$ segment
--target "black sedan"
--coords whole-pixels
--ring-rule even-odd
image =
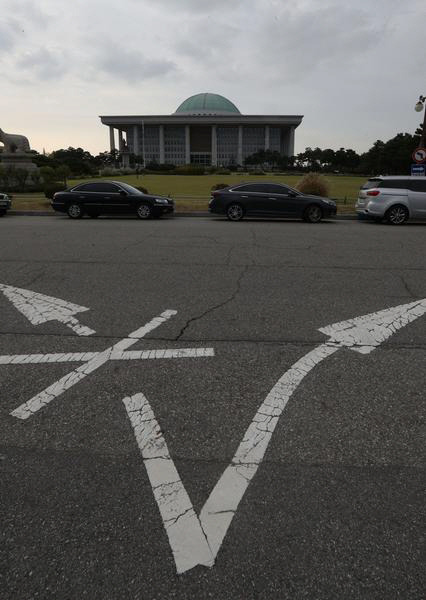
[[[66,213],[72,219],[80,219],[86,214],[93,219],[101,214],[134,214],[141,219],[158,218],[162,215],[174,212],[174,202],[169,198],[146,194],[134,187],[123,182],[109,181],[100,181],[80,184],[67,190],[55,193],[51,205],[55,211]]]
[[[300,218],[311,223],[317,223],[323,218],[331,217],[336,215],[336,204],[333,200],[317,196],[304,194],[283,184],[264,182],[260,183],[242,183],[212,192],[209,208],[210,213],[224,214],[232,221],[239,221],[245,216]]]

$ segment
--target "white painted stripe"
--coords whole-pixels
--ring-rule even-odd
[[[96,332],[85,326],[81,325],[73,315],[80,312],[84,312],[89,310],[89,308],[71,303],[61,299],[49,296],[32,291],[2,284],[0,284],[0,291],[12,302],[16,309],[24,315],[32,324],[37,325],[53,320],[56,320],[63,323],[69,327],[80,336],[87,336]]]
[[[178,573],[182,573],[199,564],[211,567],[215,563],[207,541],[191,502],[172,459],[159,425],[147,400],[141,392],[123,400],[134,431],[135,437],[143,458],[145,466],[170,544]]]
[[[173,310],[166,310],[158,317],[156,317],[124,339],[118,342],[104,351],[99,353],[94,357],[53,384],[11,412],[11,415],[20,419],[26,419],[45,406],[64,392],[76,384],[108,361],[113,353],[117,351],[122,351],[134,344],[154,329],[162,324],[177,313]]]
[[[215,354],[214,348],[185,348],[181,349],[165,349],[147,350],[139,351],[113,352],[110,356],[109,360],[139,360],[158,359],[181,358],[208,357],[213,357]],[[40,354],[18,355],[6,355],[0,356],[0,365],[15,364],[30,364],[53,363],[76,362],[87,362],[101,354],[98,352],[89,352],[81,353],[60,353]]]
[[[246,490],[263,459],[279,419],[288,401],[303,379],[316,365],[339,349],[337,345],[322,344],[297,361],[275,384],[256,413],[242,440],[231,462],[222,475],[203,507],[199,519],[195,514],[191,502],[168,451],[165,440],[151,408],[142,393],[123,400],[135,431],[136,439],[142,454],[156,501],[158,505],[174,556],[178,573],[182,573],[200,564],[212,566],[240,502]],[[206,556],[205,539],[210,555]],[[188,518],[189,525],[185,526]]]
[[[332,324],[318,330],[331,338],[328,342],[348,347],[352,350],[362,354],[368,354],[385,341],[398,330],[426,313],[426,299],[410,303],[393,307],[344,321]]]
[[[278,381],[271,390],[256,413],[252,422],[248,428],[231,462],[219,480],[202,509],[200,519],[214,557],[216,556],[240,502],[248,486],[262,461],[278,421],[288,401],[303,379],[318,363],[338,350],[340,346],[322,344],[297,361]]]
[[[18,355],[8,355],[0,356],[0,364],[4,365],[11,364],[31,364],[52,363],[75,362],[87,362],[99,354],[98,352],[88,352],[84,353],[80,352],[78,353],[60,353],[40,354]]]

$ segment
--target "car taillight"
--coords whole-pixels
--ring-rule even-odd
[[[372,191],[367,191],[367,195],[370,196],[377,196],[381,193],[380,192],[379,190],[370,190]]]

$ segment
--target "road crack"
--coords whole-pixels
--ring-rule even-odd
[[[191,324],[203,318],[209,314],[220,308],[222,308],[233,301],[239,293],[241,289],[241,284],[244,277],[247,271],[249,265],[245,265],[239,275],[237,280],[235,289],[230,296],[223,301],[211,307],[199,315],[191,318],[185,324],[182,328],[178,335],[175,337],[174,341],[178,341],[181,339],[185,332]]]

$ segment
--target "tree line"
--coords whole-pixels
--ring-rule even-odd
[[[291,170],[315,172],[330,172],[367,175],[410,174],[410,167],[413,162],[412,153],[419,145],[422,128],[418,127],[414,135],[407,133],[399,133],[385,143],[378,139],[367,152],[359,154],[353,149],[341,148],[337,150],[306,147],[304,152],[289,157],[283,156],[278,152],[261,150],[245,159],[245,165],[269,166],[283,170]]]
[[[413,150],[419,146],[422,130],[422,125],[413,134],[399,133],[385,143],[378,139],[368,151],[360,154],[349,148],[334,150],[330,148],[306,148],[305,151],[290,157],[282,155],[278,152],[269,150],[260,150],[245,159],[245,165],[266,168],[273,168],[286,171],[329,172],[366,175],[389,174],[409,174]],[[35,186],[55,182],[66,184],[68,178],[74,176],[86,176],[97,175],[104,170],[120,167],[120,153],[116,150],[112,152],[105,151],[95,155],[84,149],[69,147],[70,148],[56,150],[48,154],[32,151],[32,161],[39,167],[39,171],[31,174],[31,184]],[[0,161],[0,186],[10,187],[13,180],[20,188],[29,185],[28,173],[21,169],[16,170],[3,168]],[[130,166],[135,167],[141,164],[141,157],[130,155]]]

